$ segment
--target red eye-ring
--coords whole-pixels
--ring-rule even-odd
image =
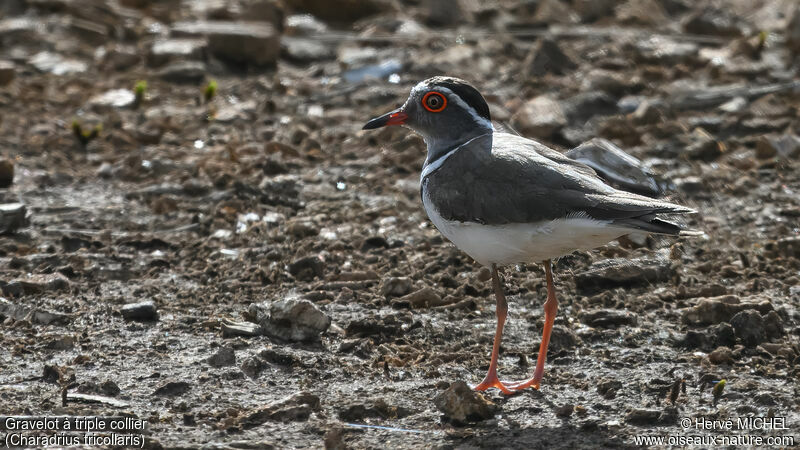
[[[445,96],[437,91],[432,91],[425,94],[422,99],[422,104],[425,109],[431,112],[440,112],[445,109],[447,105],[447,101]]]

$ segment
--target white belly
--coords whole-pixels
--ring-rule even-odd
[[[572,217],[535,223],[519,223],[500,225],[483,225],[478,223],[450,221],[445,219],[436,211],[427,195],[423,195],[423,204],[430,219],[439,231],[455,245],[481,264],[488,266],[492,264],[504,265],[509,264],[538,262],[566,255],[576,250],[589,249],[601,246],[632,231],[609,225],[608,221],[600,221],[585,217]]]

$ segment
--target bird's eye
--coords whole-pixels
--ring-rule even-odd
[[[434,112],[440,112],[446,108],[447,101],[444,95],[436,91],[432,91],[425,94],[422,99],[422,104],[427,111]]]

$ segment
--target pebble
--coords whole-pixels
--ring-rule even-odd
[[[138,321],[142,322],[147,321],[154,321],[158,319],[157,309],[155,305],[151,300],[137,303],[127,304],[121,307],[120,312],[125,320],[130,321]]]
[[[732,351],[729,347],[725,346],[720,346],[711,352],[708,356],[710,362],[717,365],[722,364],[729,364],[733,362],[733,355]]]
[[[105,109],[112,108],[122,109],[132,107],[135,102],[135,96],[133,91],[129,89],[113,89],[97,95],[91,98],[89,101],[90,106],[101,111]]]
[[[421,289],[399,298],[396,302],[410,304],[411,306],[417,308],[442,306],[444,303],[440,294],[430,287],[425,287]]]
[[[235,365],[236,359],[234,349],[230,346],[223,346],[218,349],[216,353],[211,356],[207,359],[208,364],[214,367],[222,367]]]
[[[534,98],[524,103],[522,107],[512,116],[511,120],[513,125],[521,134],[546,139],[550,138],[557,132],[567,124],[566,116],[560,102],[551,96],[543,95]]]
[[[756,157],[760,159],[767,159],[779,156],[785,158],[796,158],[800,157],[800,137],[794,135],[789,134],[780,136],[770,135],[766,135],[759,138],[756,143]]]
[[[280,52],[280,35],[273,25],[267,22],[238,22],[216,21],[199,21],[195,22],[178,22],[172,26],[171,33],[175,36],[195,37],[204,36],[208,39],[208,51],[219,59],[244,64],[262,65],[275,65]]]
[[[160,78],[166,81],[175,83],[198,84],[204,80],[206,72],[206,67],[202,62],[192,61],[177,61],[166,66],[158,71],[156,75]]]
[[[616,397],[617,393],[623,386],[622,382],[618,380],[606,380],[597,384],[596,388],[599,394],[606,399],[613,399]]]
[[[303,391],[292,395],[286,398],[275,402],[240,417],[239,422],[240,426],[245,429],[255,427],[269,421],[287,422],[294,421],[306,421],[314,411],[319,411],[321,406],[320,398],[316,395],[308,392]]]
[[[437,395],[434,399],[434,404],[440,412],[444,413],[444,419],[456,425],[462,425],[481,421],[493,418],[495,414],[499,409],[495,404],[485,398],[481,393],[473,391],[464,381],[456,381],[449,386],[445,391]]]
[[[320,334],[326,331],[331,323],[331,318],[306,299],[290,298],[272,303],[269,308],[269,316],[265,318],[263,312],[259,321],[265,333],[269,336],[286,341],[301,342],[312,342],[320,340]]]
[[[289,273],[299,281],[310,281],[316,278],[323,278],[325,271],[325,262],[318,256],[306,256],[291,262],[288,266]]]
[[[12,82],[16,74],[16,70],[15,66],[12,62],[4,60],[0,60],[0,87],[6,86]]]
[[[650,425],[658,423],[662,413],[658,410],[654,409],[637,409],[632,410],[626,414],[625,421],[628,423],[635,425]]]
[[[633,313],[626,311],[607,309],[596,309],[579,313],[579,319],[587,325],[594,327],[611,328],[626,325],[636,326],[638,320],[637,316]]]
[[[413,288],[413,281],[407,277],[390,277],[384,279],[381,283],[379,290],[380,294],[387,297],[403,296],[409,294]]]
[[[14,175],[14,163],[12,159],[0,158],[0,188],[6,188],[10,187],[13,183]]]
[[[58,76],[76,74],[82,73],[88,70],[88,64],[80,60],[65,58],[59,54],[46,51],[43,51],[33,56],[28,62],[41,72],[48,72]]]
[[[162,39],[154,42],[150,48],[147,57],[147,61],[148,65],[156,67],[178,60],[202,60],[207,49],[207,44],[205,40],[201,39]]]
[[[758,303],[751,302],[741,303],[739,297],[734,295],[724,295],[719,297],[703,298],[697,300],[697,305],[684,310],[682,317],[682,321],[687,324],[694,325],[708,325],[717,324],[723,322],[729,322],[734,315],[741,311],[749,309],[754,309],[762,313],[767,313],[773,309],[772,305],[766,301]]]
[[[766,333],[762,316],[756,310],[743,310],[734,315],[731,319],[730,322],[733,327],[736,337],[746,346],[753,347],[763,342],[766,338]]]
[[[577,66],[571,57],[567,55],[553,39],[545,38],[540,40],[531,50],[523,63],[524,70],[528,77],[540,77],[549,73],[561,75],[569,73],[574,70]]]
[[[187,382],[183,381],[170,381],[165,383],[160,386],[154,391],[153,395],[158,396],[167,396],[172,397],[181,395],[187,392],[191,389],[191,385]]]
[[[594,263],[585,271],[579,273],[575,275],[576,286],[581,290],[592,290],[614,286],[625,286],[655,283],[668,280],[673,270],[670,261],[665,258],[656,258],[648,257],[631,260],[623,258],[617,258],[602,260]]]

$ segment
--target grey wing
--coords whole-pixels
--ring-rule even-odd
[[[689,213],[694,211],[689,208],[614,189],[603,182],[591,168],[573,160],[537,142],[511,135],[497,133],[468,149],[460,150],[430,178],[429,194],[445,219],[496,225],[511,223],[528,223],[560,219],[572,215],[585,215],[594,219],[608,221],[621,227],[665,234],[679,234],[680,227],[655,217],[660,213]]]

